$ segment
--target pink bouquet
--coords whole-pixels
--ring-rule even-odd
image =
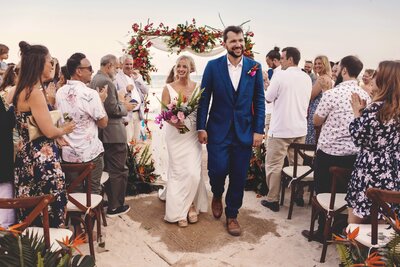
[[[160,125],[160,130],[163,126],[163,121],[170,122],[175,124],[179,122],[183,124],[183,127],[178,129],[179,133],[183,134],[191,130],[184,124],[184,120],[191,114],[196,111],[198,106],[201,95],[204,89],[200,90],[198,86],[194,91],[189,101],[186,97],[185,97],[180,93],[178,94],[178,98],[172,99],[171,103],[167,104],[160,102],[163,108],[162,112],[155,118],[155,123]]]

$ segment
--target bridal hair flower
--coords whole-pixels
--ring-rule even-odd
[[[252,77],[254,77],[256,73],[259,68],[258,69],[259,64],[257,63],[246,73]]]

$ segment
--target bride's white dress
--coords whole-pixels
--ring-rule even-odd
[[[187,214],[192,203],[194,204],[197,212],[206,212],[208,207],[208,203],[206,187],[201,174],[202,146],[198,141],[198,137],[196,127],[196,118],[194,112],[185,119],[185,125],[191,130],[184,134],[180,134],[176,128],[165,122],[165,138],[168,154],[168,169],[166,195],[166,207],[164,219],[169,222],[176,222],[187,218]],[[177,99],[178,95],[176,91],[168,84],[167,86],[171,100]]]

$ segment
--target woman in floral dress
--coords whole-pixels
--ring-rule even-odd
[[[13,99],[13,104],[15,108],[16,122],[16,127],[21,137],[21,140],[18,146],[15,163],[15,186],[17,198],[23,197],[36,196],[47,194],[51,194],[55,197],[55,201],[50,205],[49,211],[50,227],[63,227],[65,224],[65,208],[67,201],[64,175],[61,169],[59,150],[55,142],[55,138],[60,138],[65,134],[71,133],[75,126],[74,122],[66,123],[60,129],[53,125],[46,101],[46,97],[42,88],[42,82],[49,79],[54,63],[46,47],[39,45],[30,45],[23,41],[19,43],[21,54],[21,67],[15,93]],[[27,126],[27,117],[32,115],[43,135],[33,141],[29,141],[29,136]],[[30,211],[22,209],[17,212],[18,221],[23,221]]]
[[[394,191],[400,191],[400,61],[382,61],[379,66],[376,76],[377,90],[373,102],[362,111],[364,105],[357,94],[352,96],[352,106],[355,117],[354,121],[350,124],[350,132],[353,140],[356,146],[360,147],[360,152],[358,155],[349,185],[346,199],[349,206],[349,223],[362,223],[369,217],[372,201],[366,197],[366,192],[368,188],[376,188]]]

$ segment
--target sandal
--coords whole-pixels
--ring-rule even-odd
[[[186,220],[179,220],[178,222],[178,226],[182,228],[184,228],[188,226],[188,221]]]
[[[192,205],[189,210],[188,215],[188,221],[191,223],[196,223],[198,220],[198,216],[196,211],[194,205]]]

